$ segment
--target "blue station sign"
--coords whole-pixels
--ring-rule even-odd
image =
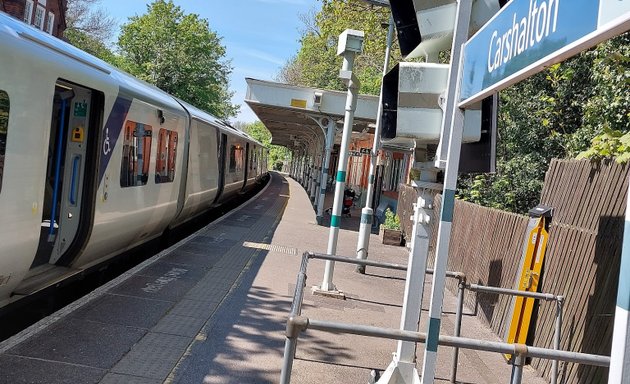
[[[501,11],[464,45],[462,81],[461,86],[461,99],[464,103],[494,85],[514,77],[522,70],[551,57],[558,51],[595,31],[602,25],[624,14],[630,14],[630,0],[511,0]]]

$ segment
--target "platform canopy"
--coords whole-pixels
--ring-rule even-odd
[[[323,139],[325,135],[315,120],[322,118],[334,119],[338,128],[342,128],[345,111],[345,107],[347,92],[309,88],[247,78],[248,89],[245,101],[271,133],[272,137],[271,144],[285,146],[291,149],[300,147],[301,143],[310,142],[314,139]],[[378,105],[378,97],[369,95],[359,95],[355,112],[353,128],[353,136],[358,138],[374,131]],[[336,143],[340,141],[341,134],[337,134]]]

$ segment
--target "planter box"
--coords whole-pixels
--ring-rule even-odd
[[[383,229],[382,232],[382,243],[386,245],[391,245],[400,246],[402,242],[402,232],[399,230]]]

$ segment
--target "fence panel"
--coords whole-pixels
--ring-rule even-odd
[[[584,160],[553,160],[547,172],[540,200],[542,204],[554,207],[554,213],[540,287],[541,291],[565,296],[562,342],[562,349],[606,355],[610,353],[628,182],[628,166],[607,161],[594,163]],[[484,207],[457,200],[455,207],[447,269],[467,273],[469,282],[509,288],[514,287],[522,251],[528,217]],[[465,299],[466,306],[476,309],[477,316],[487,323],[497,335],[503,338],[510,315],[511,299],[505,296],[469,293]],[[556,308],[554,302],[539,302],[534,326],[530,331],[533,345],[552,348]],[[607,369],[567,364],[562,367],[560,377],[567,383],[591,384],[607,381]],[[406,237],[411,233],[410,213],[417,194],[411,187],[401,186],[399,209],[403,207],[401,219]],[[441,200],[437,195],[435,202],[432,239],[430,244],[429,265],[433,263]],[[549,378],[551,365],[549,361],[533,359],[532,366]],[[447,280],[447,288],[453,292],[457,290],[456,282]]]

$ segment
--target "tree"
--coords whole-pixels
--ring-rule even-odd
[[[87,35],[98,41],[103,42],[107,41],[112,37],[116,22],[104,9],[99,7],[101,0],[67,0],[67,11],[65,16],[67,27],[65,32],[79,32]]]
[[[289,151],[286,147],[270,144],[271,140],[271,134],[261,121],[257,121],[250,124],[244,124],[239,128],[267,147],[269,150],[268,166],[270,169],[281,170],[285,160],[289,157]]]
[[[341,68],[342,58],[336,56],[338,36],[347,28],[365,31],[365,39],[363,45],[363,51],[355,60],[354,71],[361,82],[360,93],[375,94],[380,93],[380,87],[384,57],[387,30],[386,25],[389,19],[389,10],[385,8],[369,6],[359,0],[334,1],[330,0],[322,0],[322,7],[319,12],[301,17],[306,27],[302,33],[300,50],[282,69],[277,78],[280,81],[295,85],[337,90],[342,90],[346,89],[344,84],[339,80],[338,75]],[[398,49],[394,46],[392,63],[400,58]]]
[[[123,62],[123,68],[135,76],[155,85],[163,90],[215,115],[225,119],[236,115],[239,107],[231,104],[230,99],[233,93],[228,90],[228,77],[232,70],[229,61],[225,60],[226,50],[217,34],[209,28],[208,21],[195,14],[186,14],[170,0],[157,0],[147,6],[146,15],[132,17],[122,28],[118,43]]]
[[[585,108],[585,125],[595,132],[602,133],[606,129],[622,132],[630,132],[630,94],[628,90],[630,86],[630,31],[600,44],[597,48],[588,53],[593,59],[593,83],[592,96],[587,101]]]
[[[109,41],[112,37],[116,22],[104,9],[99,7],[101,0],[68,0],[67,7],[67,11],[65,16],[67,27],[64,33],[64,37],[73,45],[113,65],[117,65],[117,58],[105,42]]]
[[[64,33],[64,37],[73,45],[78,48],[106,62],[115,66],[119,66],[119,57],[114,54],[111,49],[107,47],[104,43],[84,32],[72,29],[73,30],[68,30]]]
[[[593,75],[595,85],[593,89],[593,97],[589,99],[585,107],[585,127],[598,134],[592,138],[590,148],[582,152],[578,157],[595,159],[614,158],[620,163],[624,163],[630,160],[630,95],[628,91],[630,84],[630,31],[622,35],[601,44],[597,49],[592,52],[594,64],[597,68]]]

